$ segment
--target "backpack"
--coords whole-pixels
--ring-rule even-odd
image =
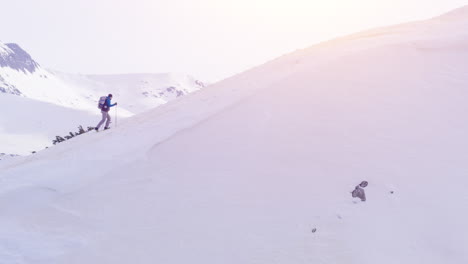
[[[107,97],[108,96],[101,96],[98,103],[98,108],[101,109],[102,109],[105,104]]]

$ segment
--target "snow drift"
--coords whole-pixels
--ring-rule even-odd
[[[325,43],[287,55],[176,101],[131,118],[110,131],[82,136],[31,156],[0,163],[0,259],[6,263],[331,263],[468,263],[467,245],[468,197],[463,190],[466,183],[468,118],[467,91],[468,33],[463,30],[468,24],[467,7],[436,19],[365,32]],[[362,179],[368,182],[366,203],[352,201],[350,192]]]

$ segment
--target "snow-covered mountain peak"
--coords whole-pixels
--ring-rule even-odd
[[[6,44],[0,43],[0,67],[8,67],[18,71],[33,73],[39,68],[39,64],[33,60],[31,56],[23,49],[17,44],[13,43],[8,43]]]
[[[12,52],[10,48],[4,44],[0,42],[0,58],[4,58],[2,57],[6,56]]]

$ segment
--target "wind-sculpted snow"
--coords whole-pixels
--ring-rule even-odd
[[[83,135],[33,155],[0,162],[0,259],[10,263],[100,264],[149,263],[253,263],[347,263],[352,264],[439,263],[467,263],[468,221],[467,170],[468,98],[468,51],[460,46],[468,37],[460,27],[460,21],[439,23],[437,19],[388,28],[366,32],[333,41],[287,55],[157,108],[125,120],[108,131]],[[353,200],[351,192],[361,181],[367,181],[366,201]]]

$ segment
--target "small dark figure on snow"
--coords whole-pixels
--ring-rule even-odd
[[[368,182],[367,181],[363,181],[359,185],[358,184],[352,192],[352,197],[355,198],[360,198],[362,202],[366,201],[366,197],[365,192],[363,188],[365,188],[368,184]]]
[[[109,129],[109,125],[111,121],[111,118],[108,112],[109,112],[110,108],[117,105],[117,103],[111,104],[112,96],[112,94],[109,94],[106,98],[105,96],[101,97],[98,107],[100,110],[101,108],[102,119],[95,128],[96,131],[98,131],[101,125],[105,122],[106,122],[104,129],[104,130]],[[102,100],[103,102],[100,101]]]

